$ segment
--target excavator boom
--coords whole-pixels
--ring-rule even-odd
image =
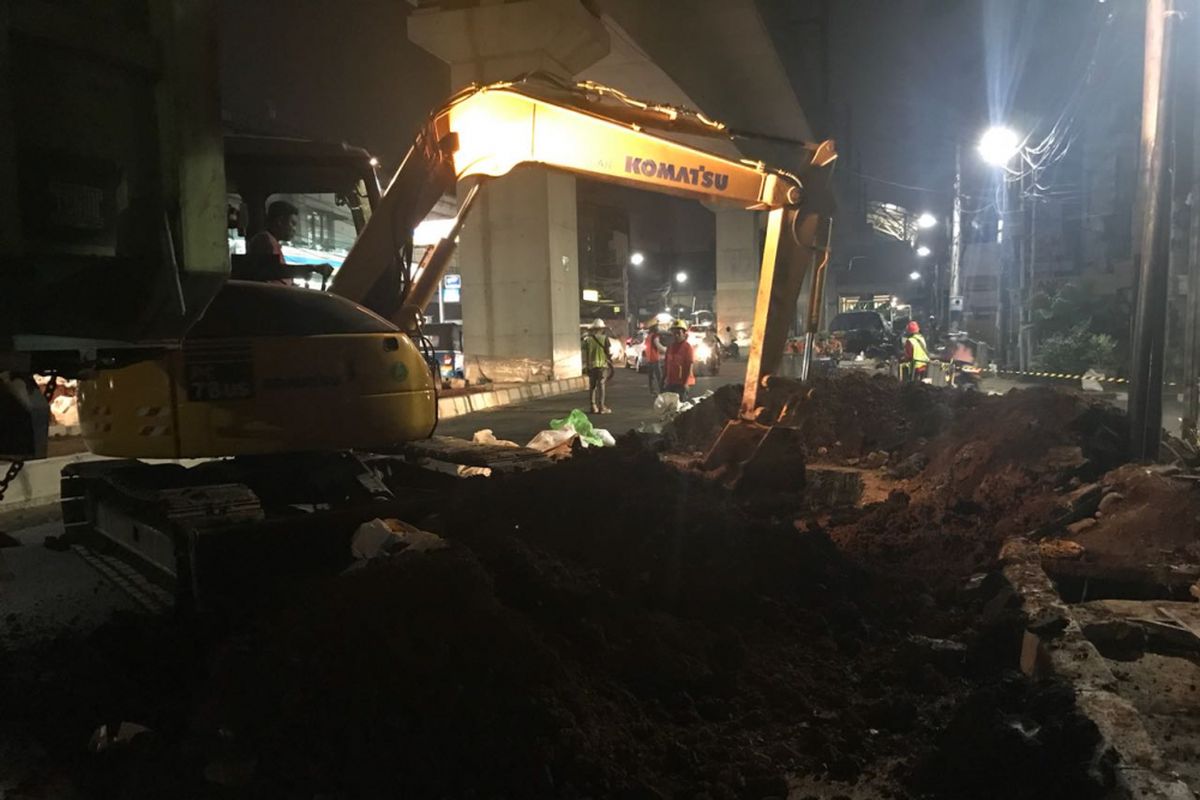
[[[406,329],[414,331],[421,310],[430,302],[455,247],[455,240],[479,188],[477,183],[463,203],[453,232],[430,252],[412,281],[397,249],[437,200],[463,180],[497,178],[522,165],[538,165],[612,183],[770,212],[742,410],[743,418],[754,419],[763,380],[778,369],[802,284],[811,276],[806,331],[810,339],[817,329],[831,223],[829,170],[836,156],[831,142],[807,146],[808,164],[800,176],[753,161],[739,161],[646,131],[656,129],[728,139],[727,127],[693,112],[633,100],[618,91],[589,83],[570,86],[526,80],[470,88],[455,96],[430,117],[332,283],[331,291],[367,306]]]

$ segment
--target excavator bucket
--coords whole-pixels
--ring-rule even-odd
[[[744,420],[729,421],[705,458],[704,465],[705,469],[716,469],[723,466],[736,472],[735,489],[745,492],[766,491],[799,491],[805,485],[805,461],[803,444],[798,429],[779,426],[768,426]]]

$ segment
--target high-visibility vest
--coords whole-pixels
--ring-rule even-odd
[[[695,384],[695,379],[692,368],[694,355],[692,345],[684,340],[672,344],[667,350],[665,361],[664,386],[685,385],[690,386]]]
[[[594,335],[589,335],[584,338],[584,363],[586,368],[605,368],[609,365],[608,346],[608,338],[599,339]]]
[[[657,363],[660,359],[660,354],[658,350],[658,345],[661,334],[658,332],[649,332],[644,340],[644,344],[642,360],[647,363]]]
[[[926,343],[922,334],[918,333],[906,335],[905,340],[912,350],[911,361],[917,364],[928,364],[929,358]]]

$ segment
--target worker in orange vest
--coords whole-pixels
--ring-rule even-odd
[[[674,392],[682,401],[687,399],[687,387],[696,384],[693,369],[694,354],[692,346],[687,340],[687,324],[682,320],[677,320],[671,324],[670,330],[673,340],[666,350],[664,361],[664,392]]]
[[[651,395],[656,396],[664,390],[663,359],[667,350],[667,346],[660,331],[660,324],[657,318],[651,320],[644,342],[642,360],[648,365],[648,383]]]

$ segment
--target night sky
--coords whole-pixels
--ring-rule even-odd
[[[1079,107],[1115,102],[1137,92],[1141,34],[1140,4],[1117,0],[758,0],[761,13],[818,137],[836,137],[839,147],[838,181],[843,203],[838,229],[842,235],[855,232],[863,199],[882,200],[946,216],[950,212],[954,145],[965,144],[964,170],[968,194],[986,196],[988,173],[974,157],[973,144],[989,121],[1004,121],[1038,141],[1048,134],[1080,85],[1087,87]],[[252,3],[223,0],[223,87],[226,123],[231,129],[349,142],[370,148],[390,170],[399,160],[421,120],[451,89],[446,65],[406,40],[405,19],[412,7],[397,0],[355,0],[352,15],[343,3],[320,0],[258,0]],[[667,212],[674,229],[664,239],[698,241],[712,236],[702,214]],[[853,256],[855,244],[842,240],[834,264]]]

